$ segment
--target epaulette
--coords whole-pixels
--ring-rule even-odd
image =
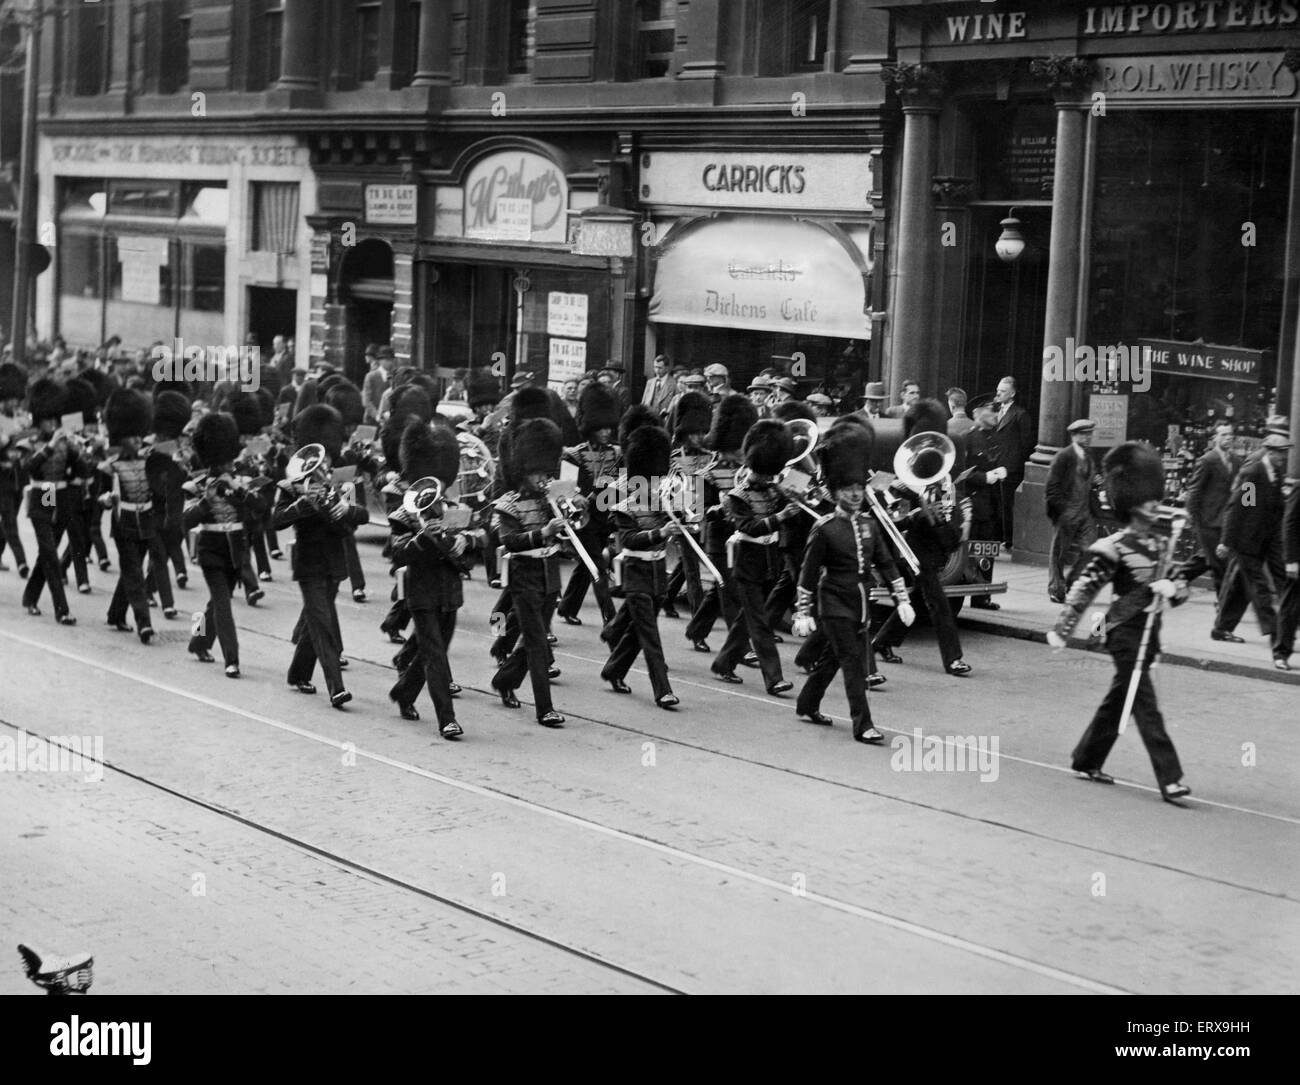
[[[1102,556],[1113,562],[1117,562],[1121,559],[1118,547],[1118,541],[1125,532],[1121,531],[1095,541],[1089,548],[1089,552]]]

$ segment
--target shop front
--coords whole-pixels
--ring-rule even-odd
[[[504,382],[518,372],[529,372],[536,383],[560,389],[565,381],[607,364],[628,366],[627,334],[630,284],[635,284],[635,255],[630,224],[621,243],[598,253],[580,244],[581,214],[598,207],[597,172],[589,149],[564,150],[539,140],[505,138],[478,142],[465,149],[449,169],[424,173],[426,212],[422,219],[416,279],[422,308],[426,357],[445,377],[459,367],[491,367]]]
[[[1147,441],[1165,453],[1174,498],[1185,462],[1203,447],[1214,420],[1231,419],[1246,444],[1259,437],[1269,415],[1300,415],[1296,368],[1300,185],[1296,136],[1300,120],[1295,38],[1300,8],[1291,4],[1090,4],[1056,0],[986,9],[977,4],[898,0],[892,8],[898,61],[886,71],[901,104],[897,233],[891,236],[892,290],[884,338],[894,380],[909,357],[932,358],[926,390],[959,383],[971,394],[992,392],[1000,375],[1016,376],[1022,401],[1038,419],[1037,445],[1016,503],[1016,555],[1045,556],[1050,538],[1042,498],[1047,464],[1075,417],[1092,416],[1101,424],[1093,444],[1103,448],[1129,438]]]
[[[71,346],[93,347],[116,335],[129,351],[180,338],[191,346],[242,346],[251,331],[265,352],[275,334],[305,342],[309,315],[306,287],[307,232],[302,226],[300,207],[315,195],[306,149],[291,140],[162,139],[43,136],[40,143],[40,239],[54,254],[53,274],[37,279],[37,325],[41,335],[61,334]]]
[[[873,314],[872,297],[876,203],[872,203],[876,156],[865,152],[787,151],[765,154],[756,151],[652,150],[640,154],[640,194],[654,227],[653,282],[648,315],[646,358],[665,353],[673,364],[698,369],[717,362],[727,367],[733,388],[743,389],[759,371],[774,365],[797,379],[806,393],[819,386],[859,389],[867,379]]]

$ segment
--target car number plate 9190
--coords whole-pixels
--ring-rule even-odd
[[[970,541],[968,544],[968,552],[971,557],[996,557],[999,555],[1001,548],[999,543],[991,541]]]

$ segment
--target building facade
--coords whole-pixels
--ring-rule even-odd
[[[1002,375],[1013,375],[1038,422],[1038,447],[1017,506],[1016,552],[1047,554],[1042,488],[1047,460],[1065,442],[1070,419],[1089,415],[1099,421],[1099,447],[1138,437],[1165,449],[1174,495],[1181,465],[1200,448],[1214,419],[1231,418],[1245,435],[1259,435],[1270,412],[1300,418],[1297,372],[1298,270],[1300,266],[1300,76],[1300,5],[1289,2],[1085,3],[1069,0],[987,3],[897,0],[878,5],[891,13],[895,54],[885,72],[899,105],[893,130],[897,150],[887,198],[891,205],[889,315],[881,335],[882,357],[894,382],[913,374],[927,391],[958,383],[971,392],[991,392]],[[994,251],[1010,220],[1011,243],[1004,260]]]

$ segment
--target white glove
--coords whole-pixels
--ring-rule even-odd
[[[811,616],[802,616],[800,617],[795,617],[792,623],[792,631],[794,635],[801,638],[805,638],[815,632],[817,627],[815,619]]]
[[[1046,637],[1047,644],[1057,652],[1067,647],[1067,639],[1059,634],[1054,629],[1047,632]]]
[[[910,627],[914,622],[916,618],[916,614],[914,609],[910,602],[904,601],[898,603],[896,609],[899,617],[904,625]]]
[[[1152,583],[1151,588],[1154,594],[1161,596],[1165,599],[1172,599],[1177,593],[1177,587],[1171,579],[1163,578]]]
[[[1291,562],[1286,564],[1285,569],[1286,574],[1288,577],[1293,579],[1300,578],[1300,562]]]
[[[1003,481],[1008,477],[1008,470],[1004,467],[998,467],[987,473],[987,479],[990,483]]]
[[[452,544],[450,550],[452,556],[458,558],[464,553],[468,545],[468,541],[464,535],[457,535]]]

